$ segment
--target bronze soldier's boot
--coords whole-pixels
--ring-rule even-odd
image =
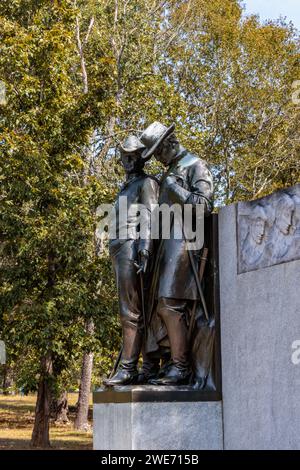
[[[123,325],[123,349],[119,367],[117,371],[113,377],[103,381],[104,385],[109,386],[124,385],[137,384],[138,374],[137,365],[140,353],[142,342],[143,337],[143,333],[141,329],[135,328],[129,325]]]
[[[158,377],[158,375],[160,368],[160,358],[151,356],[143,351],[143,362],[141,370],[139,371],[138,378],[138,384],[143,385],[141,384],[146,384],[150,383],[150,381]]]
[[[167,370],[166,374],[162,377],[156,380],[156,385],[179,385],[188,384],[190,379],[189,357],[188,340],[188,331],[185,314],[186,301],[179,299],[169,299],[161,298],[158,305],[158,313],[163,320],[166,326],[170,343],[171,351],[172,365]]]

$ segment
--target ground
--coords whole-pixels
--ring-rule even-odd
[[[30,449],[30,442],[34,419],[34,412],[36,399],[36,395],[23,396],[19,395],[9,396],[0,395],[0,450],[23,449]],[[73,424],[75,417],[74,406],[78,398],[78,394],[70,393],[68,399],[70,410],[69,416],[70,424],[56,424],[51,421],[50,432],[50,438],[52,449],[69,450],[87,450],[92,449],[92,432],[81,432],[73,430]]]

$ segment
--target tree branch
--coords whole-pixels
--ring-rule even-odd
[[[87,33],[82,43],[80,36],[80,30],[79,19],[80,18],[76,17],[76,33],[77,47],[80,58],[82,75],[83,87],[83,93],[86,94],[88,93],[88,77],[86,68],[86,64],[84,54],[84,48],[87,43],[94,24],[94,16],[93,16],[90,21]]]

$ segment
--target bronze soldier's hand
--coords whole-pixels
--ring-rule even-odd
[[[182,187],[183,185],[182,179],[181,178],[176,176],[171,173],[167,176],[166,181],[166,183],[170,186],[174,185],[172,184],[177,184]]]
[[[146,250],[141,250],[139,253],[139,263],[135,262],[134,264],[137,269],[137,274],[140,274],[141,272],[145,273],[147,269],[149,257],[149,252]]]
[[[165,181],[167,185],[171,186],[172,184],[177,183],[176,177],[173,175],[171,174],[167,176]]]

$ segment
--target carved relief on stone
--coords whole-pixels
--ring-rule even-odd
[[[255,201],[238,203],[237,210],[238,262],[238,273],[242,273],[270,266],[284,262],[300,259],[300,184],[291,188],[273,193],[273,194]]]

